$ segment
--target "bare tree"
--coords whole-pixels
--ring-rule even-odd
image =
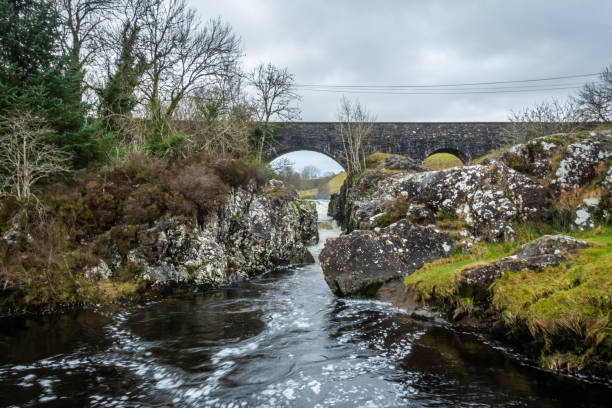
[[[352,102],[343,95],[338,113],[338,122],[337,129],[341,137],[343,148],[343,153],[347,167],[347,172],[359,171],[365,167],[365,162],[364,143],[371,134],[373,127],[374,117],[357,101]]]
[[[279,68],[270,63],[267,64],[260,64],[249,73],[249,81],[255,92],[253,103],[258,121],[264,124],[258,144],[259,158],[261,159],[266,139],[270,138],[271,130],[268,125],[271,119],[276,119],[280,121],[288,121],[300,119],[300,111],[298,107],[291,104],[300,100],[300,96],[293,91],[294,76],[288,72],[288,68]]]
[[[27,112],[1,121],[0,128],[0,195],[12,196],[24,204],[32,202],[39,203],[31,188],[39,181],[69,170],[70,155],[66,152],[53,145],[48,143],[48,138],[54,133],[45,127],[43,120]]]
[[[261,122],[268,123],[272,117],[282,121],[289,121],[299,119],[300,113],[299,108],[295,106],[290,105],[301,98],[293,90],[294,76],[288,72],[287,68],[279,68],[269,63],[257,66],[249,75],[250,84],[254,87],[256,93],[254,103],[256,109],[257,119]]]
[[[289,159],[285,157],[281,157],[276,159],[270,163],[270,168],[276,173],[282,176],[286,176],[291,174],[294,172],[293,167],[295,163]]]
[[[74,67],[84,73],[85,66],[91,62],[95,55],[100,50],[102,35],[102,26],[111,16],[111,12],[117,0],[54,0],[57,12],[60,19],[62,33],[61,40],[61,44],[65,53],[69,55]]]
[[[600,81],[596,83],[590,83],[585,85],[580,91],[576,101],[578,105],[580,113],[585,121],[606,122],[612,121],[612,66],[606,67],[600,75]]]
[[[189,150],[228,153],[238,156],[245,156],[251,153],[251,147],[249,139],[253,129],[253,110],[243,92],[242,79],[240,75],[219,78],[219,82],[195,92],[193,96],[186,98],[176,111],[175,118],[180,120],[176,125],[178,129],[190,135]]]
[[[315,166],[311,165],[306,165],[302,170],[301,175],[302,179],[307,180],[311,180],[315,179],[319,177],[321,172],[320,169]]]
[[[148,0],[151,2],[145,13],[141,41],[141,49],[145,56],[147,65],[142,86],[142,91],[146,99],[148,111],[154,122],[165,124],[169,122],[182,99],[220,77],[232,74],[240,54],[240,40],[232,31],[231,27],[218,19],[210,20],[203,26],[193,10],[187,7],[185,0]]]
[[[512,112],[509,116],[510,125],[503,129],[501,135],[505,143],[510,145],[521,143],[525,143],[535,138],[556,133],[568,133],[579,129],[582,125],[581,117],[575,103],[570,100],[563,102],[553,98],[549,101],[545,101],[525,108],[517,112]]]

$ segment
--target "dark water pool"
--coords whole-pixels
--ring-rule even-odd
[[[129,407],[143,406],[252,407],[448,407],[610,407],[612,388],[541,371],[523,364],[503,351],[473,336],[435,325],[414,321],[389,305],[380,302],[335,299],[324,282],[318,264],[270,273],[252,281],[206,293],[127,308],[76,311],[37,318],[7,318],[0,320],[0,406],[106,406]],[[322,230],[322,238],[337,234],[338,230]]]

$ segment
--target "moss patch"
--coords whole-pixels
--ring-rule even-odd
[[[544,345],[542,350],[541,361],[547,368],[556,369],[560,365],[572,370],[579,371],[588,366],[606,364],[601,354],[610,352],[612,344],[612,228],[608,227],[585,233],[572,234],[576,237],[587,240],[592,246],[577,253],[566,263],[537,272],[526,270],[516,273],[509,273],[491,286],[492,306],[502,313],[504,320],[511,325],[525,325],[535,339],[542,339]]]

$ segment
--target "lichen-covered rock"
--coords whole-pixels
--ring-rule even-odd
[[[458,292],[461,297],[473,297],[476,302],[487,302],[489,295],[489,287],[507,272],[511,271],[515,272],[525,269],[540,271],[549,266],[555,266],[566,260],[567,254],[589,245],[584,241],[580,241],[566,235],[545,235],[524,245],[511,255],[493,263],[462,271],[458,283]]]
[[[607,145],[594,138],[589,138],[570,144],[567,148],[550,184],[553,193],[558,194],[562,192],[579,188],[587,184],[592,181],[595,175],[597,167],[603,162],[612,158],[612,152],[607,149]]]
[[[318,258],[327,284],[336,296],[373,296],[381,285],[389,281],[411,273],[427,262],[452,255],[454,248],[454,241],[447,233],[441,232],[432,226],[424,227],[401,221],[388,227],[374,231],[355,231],[332,240],[328,240]]]
[[[157,223],[151,228],[143,230],[138,233],[138,240],[134,248],[127,254],[127,260],[142,269],[141,277],[156,284],[173,283],[181,284],[192,283],[196,285],[217,286],[228,283],[230,279],[227,272],[228,260],[224,246],[218,242],[213,230],[188,223],[185,219],[171,218]]]
[[[601,186],[604,187],[608,192],[612,190],[612,166],[611,166],[606,173],[603,180],[602,179]]]
[[[341,225],[342,229],[348,232],[360,228],[360,220],[365,220],[384,211],[384,203],[394,197],[390,194],[386,195],[386,200],[379,199],[371,200],[368,198],[377,187],[380,182],[390,177],[392,173],[385,172],[380,170],[367,170],[358,176],[350,176],[346,179],[338,193],[331,196],[328,211],[328,215],[335,219]],[[359,212],[359,217],[355,217],[354,211]]]
[[[534,176],[538,178],[543,178],[549,175],[553,170],[552,165],[553,157],[560,153],[563,145],[564,135],[552,135],[554,136],[541,137],[528,142],[524,144],[515,145],[502,155],[502,161],[510,167],[520,172]]]
[[[407,219],[415,223],[422,225],[427,225],[435,223],[435,214],[428,207],[423,204],[411,204],[408,209],[407,214]]]
[[[338,199],[339,206],[343,203],[343,221],[348,230],[367,227],[371,217],[384,211],[385,203],[401,195],[410,203],[425,205],[432,213],[444,212],[465,221],[476,234],[490,240],[511,239],[515,235],[511,225],[512,221],[540,219],[547,214],[546,189],[539,183],[499,162],[495,162],[487,166],[478,165],[452,168],[444,170],[409,174],[402,173],[379,178],[370,189],[370,195],[361,195],[356,191],[340,191],[345,196]]]
[[[583,231],[594,228],[598,223],[598,219],[600,216],[600,211],[601,197],[587,197],[582,201],[574,211],[572,215],[572,224],[571,226],[572,230]]]
[[[262,193],[256,193],[254,188],[236,189],[230,192],[224,204],[202,224],[193,219],[182,217],[161,218],[150,225],[116,227],[97,239],[97,251],[110,272],[123,267],[128,263],[140,273],[140,277],[155,285],[176,284],[191,284],[201,286],[213,287],[248,278],[252,274],[259,273],[281,265],[310,263],[315,262],[306,247],[318,241],[316,208],[314,203],[297,199],[282,182],[273,182],[268,184]],[[107,274],[106,269],[97,267],[90,272]]]
[[[306,246],[313,244],[318,241],[316,206],[314,202],[294,199],[282,199],[273,195],[251,195],[245,192],[236,192],[223,208],[221,213],[219,238],[224,242],[232,244],[225,247],[231,262],[238,269],[254,272],[262,272],[276,265],[291,264],[301,264],[310,259]],[[248,206],[243,205],[248,202]]]
[[[109,279],[112,275],[112,271],[104,260],[100,260],[98,264],[84,272],[84,276],[88,278],[105,279]]]

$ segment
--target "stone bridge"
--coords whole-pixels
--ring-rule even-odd
[[[384,152],[405,155],[421,161],[433,154],[442,152],[454,154],[466,164],[472,159],[482,156],[500,147],[502,142],[499,133],[509,123],[501,122],[467,122],[463,123],[403,122],[392,123],[386,122],[375,122],[371,136],[364,147],[366,155],[376,152]],[[296,122],[280,126],[264,153],[264,159],[270,161],[286,153],[301,150],[309,150],[322,153],[332,158],[346,168],[341,139],[337,130],[337,122]]]

